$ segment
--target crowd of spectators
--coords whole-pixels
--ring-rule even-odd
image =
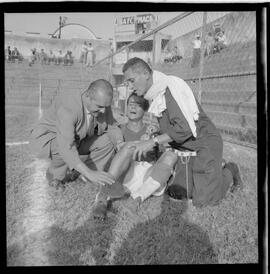
[[[206,42],[206,48],[204,53],[206,57],[207,56],[217,53],[218,53],[222,50],[226,48],[227,48],[228,44],[226,35],[224,30],[219,29],[213,33],[212,32],[208,32],[208,33],[205,40]]]
[[[179,50],[177,46],[174,46],[172,50],[170,51],[168,50],[165,52],[164,63],[171,63],[173,64],[181,61],[182,58],[183,60],[183,58],[179,52]]]
[[[14,47],[13,51],[9,45],[5,51],[5,60],[8,62],[17,62],[15,61],[19,62],[23,61],[23,57],[22,55],[17,48],[18,47]]]
[[[208,32],[205,38],[205,42],[204,57],[209,56],[220,52],[228,46],[227,37],[226,39],[225,31],[220,28],[216,28],[213,32]],[[191,62],[191,68],[196,67],[198,66],[200,62],[201,50],[201,38],[199,34],[196,34],[194,40],[192,41],[193,45],[193,54]]]
[[[34,63],[39,62],[43,65],[50,65],[51,63],[57,65],[72,65],[74,62],[74,58],[72,55],[72,51],[67,50],[67,52],[65,53],[61,50],[56,51],[50,50],[49,53],[46,53],[43,48],[39,53],[36,48],[32,48],[34,49],[31,49],[31,53],[29,61],[29,66],[32,66]]]
[[[68,50],[67,50],[65,54],[62,50],[58,50],[56,51],[50,50],[47,54],[44,49],[41,49],[39,53],[36,48],[32,48],[28,63],[30,67],[31,66],[36,63],[39,63],[43,65],[48,65],[52,64],[59,65],[73,65],[74,61],[74,56],[72,55],[72,51]],[[21,62],[25,59],[23,56],[15,46],[13,50],[12,51],[10,46],[8,46],[5,50],[5,61],[14,63],[16,61]]]
[[[227,38],[225,34],[225,31],[220,27],[214,27],[213,31],[209,31],[206,35],[205,39],[204,56],[206,57],[220,52],[226,48],[228,47],[228,43]],[[201,35],[197,33],[192,41],[193,51],[192,57],[191,60],[191,67],[193,68],[198,66],[200,62],[201,52],[202,41],[201,40]],[[178,46],[174,46],[171,50],[166,49],[163,53],[163,62],[165,63],[169,63],[174,64],[181,61],[183,58],[179,52]]]

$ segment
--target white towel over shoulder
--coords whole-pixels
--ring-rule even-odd
[[[151,104],[149,110],[149,112],[153,113],[156,117],[161,117],[161,113],[166,109],[166,103],[165,96],[166,88],[168,87],[173,97],[177,103],[180,108],[190,127],[194,137],[197,137],[195,121],[197,121],[199,117],[199,110],[194,96],[192,91],[185,81],[180,78],[171,75],[167,75],[161,72],[153,70],[153,84],[146,94],[144,95],[145,99],[149,100]]]

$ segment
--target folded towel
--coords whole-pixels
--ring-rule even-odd
[[[197,121],[199,117],[199,111],[194,95],[192,91],[185,81],[180,78],[171,75],[167,75],[161,72],[153,70],[153,84],[143,97],[150,101],[150,107],[148,111],[152,113],[157,117],[161,117],[161,113],[166,109],[166,103],[165,96],[166,88],[168,87],[173,97],[177,103],[181,110],[188,123],[194,137],[197,137],[195,121]]]

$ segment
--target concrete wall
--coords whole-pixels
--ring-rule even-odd
[[[85,40],[76,38],[72,39],[57,39],[36,37],[18,36],[20,35],[5,34],[5,48],[10,45],[12,50],[16,46],[19,51],[26,58],[30,56],[32,48],[36,48],[39,52],[43,48],[47,54],[51,50],[56,51],[61,50],[64,52],[71,50],[75,59],[79,59],[81,52],[81,46]],[[91,42],[95,50],[96,56],[96,60],[100,60],[109,54],[110,50],[110,42],[103,40],[88,40],[86,41]]]
[[[252,41],[256,41],[256,12],[252,11],[253,12],[233,12],[226,15],[218,19],[207,24],[206,29],[206,33],[213,30],[213,26],[216,24],[220,24],[221,27],[225,32],[228,42],[228,44],[241,43]],[[177,45],[183,57],[188,57],[192,56],[193,47],[192,42],[194,39],[195,34],[201,34],[201,28],[198,29],[176,38],[170,41],[167,48],[171,48],[175,45]]]

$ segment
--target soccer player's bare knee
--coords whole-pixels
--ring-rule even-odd
[[[132,160],[132,159],[134,148],[129,148],[128,145],[124,145],[120,150],[114,157],[110,167],[109,172],[110,173],[116,177],[117,177],[128,168]]]

